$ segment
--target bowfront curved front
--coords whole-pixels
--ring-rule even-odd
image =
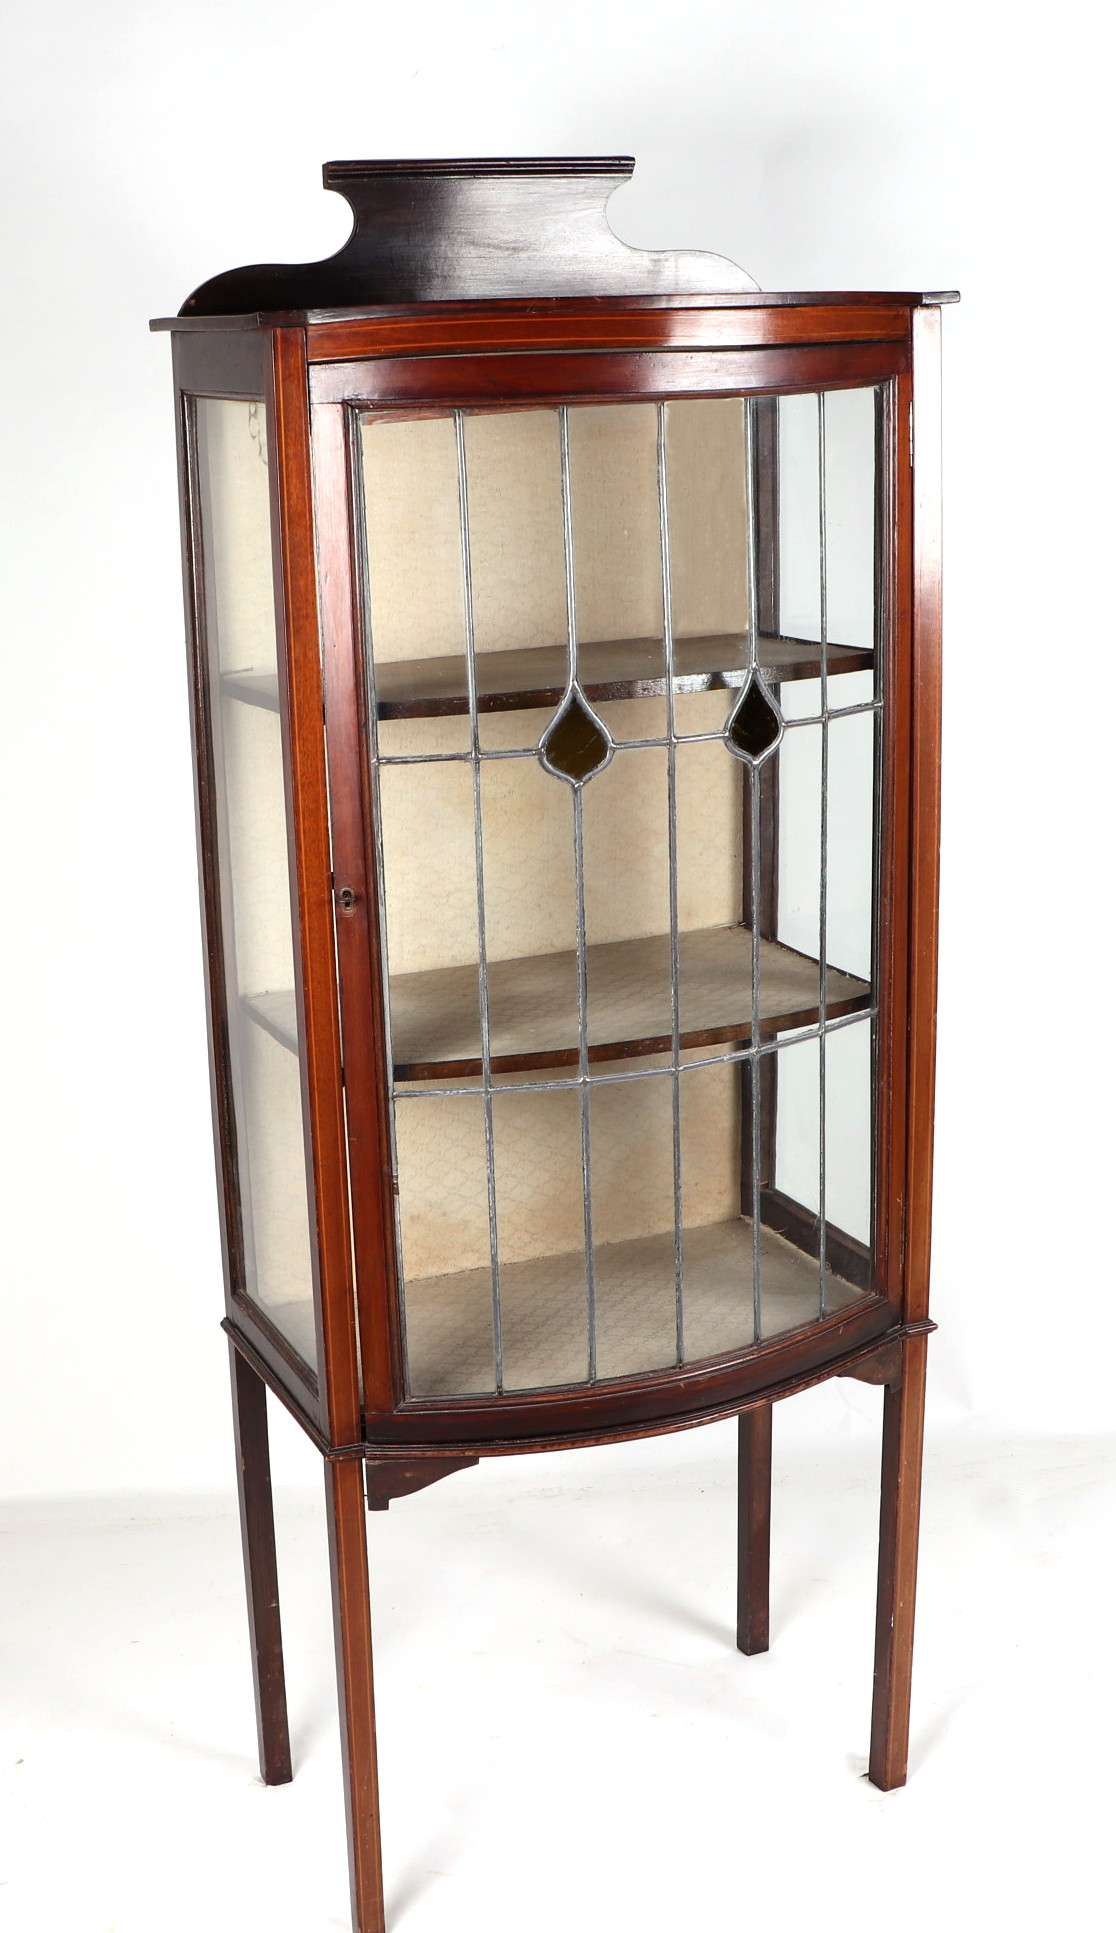
[[[898,1321],[905,930],[899,891],[907,818],[906,536],[897,477],[897,430],[909,414],[909,316],[884,341],[841,340],[837,312],[817,306],[812,342],[800,311],[745,312],[661,308],[628,321],[641,348],[615,346],[624,305],[601,305],[572,350],[540,342],[537,311],[501,316],[491,353],[453,353],[453,317],[418,355],[397,355],[400,319],[371,320],[331,325],[310,379],[343,1050],[366,1439],[373,1444],[509,1446],[671,1426],[822,1371]]]

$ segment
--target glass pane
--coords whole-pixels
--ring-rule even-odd
[[[202,547],[227,998],[229,1063],[233,1095],[240,1204],[240,1290],[257,1302],[308,1364],[316,1361],[308,1201],[274,612],[265,414],[263,402],[199,399],[196,404]]]
[[[828,768],[826,952],[829,963],[866,979],[872,974],[873,928],[873,834],[876,722],[872,712],[834,719],[829,726]]]
[[[872,1024],[866,1020],[829,1032],[826,1041],[826,1217],[835,1235],[849,1237],[866,1248],[871,1239],[872,1094]],[[862,1288],[868,1285],[849,1267],[843,1254],[844,1242],[830,1241],[829,1263],[836,1276],[846,1274]]]
[[[629,1375],[669,1367],[677,1358],[674,1144],[674,1082],[669,1072],[649,1078],[593,1084],[590,1093],[592,1230],[594,1263],[596,1368],[599,1377]]]
[[[455,421],[447,415],[398,420],[376,418],[363,425],[362,440],[372,674],[384,756],[469,750],[470,730],[463,665],[466,646],[464,587]]]
[[[817,396],[804,394],[778,398],[778,479],[779,629],[784,635],[809,640],[821,639],[820,477],[819,405]]]
[[[495,1387],[492,1268],[488,1209],[486,1139],[483,1096],[474,1094],[422,1099],[396,1094],[395,1111],[399,1245],[405,1289],[404,1302],[408,1393],[413,1397],[492,1392]]]
[[[462,421],[468,498],[469,544],[478,689],[506,692],[544,686],[549,702],[526,709],[481,709],[478,719],[480,745],[488,751],[536,746],[566,685],[568,670],[568,625],[558,411],[548,410],[467,416]],[[543,663],[525,654],[545,653]]]
[[[661,680],[666,676],[663,637],[662,562],[658,471],[658,410],[651,404],[572,408],[568,413],[569,484],[573,575],[580,676],[597,705],[593,685],[616,678]],[[666,696],[645,697],[634,711],[629,705],[611,708],[609,725],[618,739],[665,736]]]
[[[831,391],[824,396],[827,638],[831,641],[871,651],[875,636],[876,394],[874,390]],[[835,705],[855,702],[843,690],[830,698]]]
[[[525,1093],[509,1088],[494,1094],[492,1106],[504,1388],[519,1389],[585,1380],[589,1353],[583,1169],[582,1103],[577,1089]]]

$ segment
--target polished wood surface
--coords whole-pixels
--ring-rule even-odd
[[[940,315],[934,310],[912,318],[915,363],[914,408],[912,423],[913,502],[912,583],[912,740],[910,894],[911,962],[907,1104],[909,1153],[906,1175],[905,1308],[910,1320],[922,1319],[928,1311],[933,1173],[941,796],[941,380]]]
[[[634,160],[623,156],[508,159],[337,161],[323,165],[323,185],[346,198],[354,215],[354,231],[333,258],[306,265],[259,265],[227,271],[202,285],[182,305],[183,316],[380,302],[434,302],[466,298],[628,295],[643,293],[729,292],[754,286],[751,277],[724,258],[704,253],[632,249],[615,236],[604,212],[611,193],[632,175]]]
[[[772,1442],[772,1404],[761,1404],[741,1414],[738,1425],[737,1497],[738,1519],[737,1598],[737,1648],[746,1655],[757,1655],[769,1649],[770,1635],[769,1601],[770,1561]]]
[[[268,1785],[290,1782],[292,1773],[279,1602],[265,1383],[230,1341],[235,1449],[261,1779]]]
[[[615,1376],[596,1384],[470,1396],[406,1400],[384,1415],[365,1414],[365,1437],[378,1449],[421,1442],[453,1452],[491,1454],[504,1445],[565,1447],[582,1440],[617,1440],[645,1429],[684,1427],[683,1417],[712,1419],[737,1412],[755,1394],[774,1391],[871,1342],[895,1327],[899,1319],[895,1307],[873,1296],[860,1296],[845,1309],[715,1359],[632,1376]]]
[[[579,964],[576,950],[488,962],[489,1048],[493,1073],[575,1067],[580,1059]],[[593,1064],[670,1052],[672,1042],[671,942],[668,934],[586,946],[588,1058]],[[474,1079],[483,1073],[478,969],[474,964],[393,976],[390,983],[394,1077],[402,1082]],[[744,926],[684,931],[678,935],[680,1047],[685,1050],[744,1042],[749,1037],[752,1015],[752,935]],[[818,962],[775,942],[760,941],[760,1036],[818,1023]],[[275,990],[247,997],[243,1005],[252,1018],[291,1051],[297,1051],[297,1010],[292,991]],[[830,1019],[860,1011],[871,1001],[869,985],[832,967],[827,973],[827,1009]]]
[[[603,305],[554,301],[526,304],[468,304],[383,313],[363,321],[348,316],[335,322],[313,322],[308,329],[311,363],[428,353],[466,353],[471,350],[625,348],[734,348],[858,341],[907,341],[910,311],[896,300],[776,297],[762,307],[744,306],[745,297],[718,300],[716,308],[690,298],[666,308],[637,303]]]
[[[522,649],[477,652],[474,662],[477,711],[483,713],[557,706],[566,691],[569,666],[568,646],[554,645]],[[377,717],[383,721],[469,714],[467,660],[460,654],[378,664],[375,671]],[[578,682],[591,703],[661,695],[668,689],[662,637],[578,642]],[[750,643],[744,636],[674,637],[672,689],[679,694],[743,687],[751,670]],[[820,677],[821,646],[806,639],[761,636],[757,641],[757,663],[772,684]],[[273,673],[239,669],[223,674],[222,687],[229,695],[265,709],[278,710],[278,687]],[[874,658],[869,650],[833,643],[826,647],[826,672],[831,677],[870,669]]]
[[[478,652],[475,659],[477,708],[482,713],[557,705],[566,690],[569,659],[565,644],[528,649]],[[450,656],[375,666],[377,715],[384,720],[468,714],[469,704],[465,660]],[[661,695],[668,689],[662,637],[578,642],[578,681],[585,696],[593,702]],[[743,687],[751,671],[750,643],[743,635],[674,638],[672,689],[679,694]],[[757,639],[757,663],[772,682],[819,678],[821,647],[809,641],[779,637]],[[868,651],[834,644],[826,650],[829,675],[869,669],[873,658]]]
[[[873,1697],[869,1778],[879,1788],[887,1791],[906,1783],[907,1769],[924,1423],[927,1337],[923,1334],[910,1336],[903,1341],[901,1375],[884,1389],[880,1532]]]
[[[366,696],[368,689],[359,606],[359,544],[353,520],[353,455],[345,412],[335,406],[314,406],[312,441],[321,599],[322,659],[334,874],[335,923],[346,1089],[351,1211],[364,1405],[375,1414],[391,1411],[403,1386],[395,1227],[394,1170],[385,1072],[388,1060],[383,995],[373,807]]]
[[[442,407],[475,404],[498,408],[623,399],[648,401],[695,395],[813,391],[821,387],[866,387],[910,367],[909,345],[904,341],[708,350],[530,352],[526,354],[485,353],[459,356],[394,357],[313,365],[309,374],[312,401]]]
[[[432,304],[372,303],[229,314],[156,317],[148,325],[153,332],[171,332],[180,339],[237,333],[265,333],[279,326],[307,329],[309,361],[332,361],[394,351],[398,342],[406,347],[503,346],[499,332],[527,327],[564,330],[595,324],[594,342],[613,341],[628,324],[640,331],[658,314],[663,334],[653,340],[668,343],[676,326],[684,331],[699,324],[688,319],[706,315],[714,332],[724,326],[717,318],[737,318],[739,328],[764,331],[746,340],[864,340],[909,337],[911,310],[954,304],[959,298],[958,291],[765,291],[750,289],[731,293],[573,298],[532,298],[486,302],[474,299]],[[841,316],[841,323],[827,328],[825,316]],[[441,331],[463,331],[444,340]],[[874,320],[885,309],[887,319]],[[805,322],[793,321],[803,311]]]
[[[326,1460],[324,1470],[339,1698],[343,1778],[348,1841],[353,1933],[385,1933],[376,1732],[363,1473],[359,1461]]]
[[[490,1056],[494,1073],[577,1066],[579,1058],[578,954],[574,951],[488,962]],[[586,946],[588,1058],[592,1064],[670,1052],[672,1042],[671,942],[668,934]],[[452,967],[393,977],[391,991],[396,1076],[403,1080],[464,1079],[482,1072],[477,968]],[[752,1016],[752,935],[745,926],[682,931],[678,936],[680,1049],[738,1045],[748,1037]],[[774,942],[760,941],[760,1037],[818,1023],[818,962]],[[868,983],[831,968],[826,976],[831,1018],[861,1010],[871,1000]]]
[[[404,1460],[428,1459],[440,1465],[448,1459],[544,1453],[554,1450],[641,1440],[651,1436],[677,1433],[734,1418],[759,1404],[786,1400],[833,1378],[855,1374],[859,1365],[876,1361],[880,1350],[911,1335],[932,1335],[936,1324],[903,1325],[894,1311],[885,1311],[882,1318],[869,1325],[839,1319],[827,1326],[828,1350],[813,1352],[810,1361],[800,1349],[785,1351],[779,1342],[762,1359],[768,1374],[737,1379],[730,1392],[720,1385],[718,1399],[691,1406],[676,1403],[673,1411],[637,1416],[621,1423],[600,1416],[601,1404],[589,1403],[564,1434],[485,1435],[475,1428],[468,1437],[455,1440],[445,1431],[441,1440],[431,1442],[426,1425],[432,1406],[406,1403],[399,1417],[419,1419],[409,1437],[396,1426],[398,1417],[368,1417],[364,1439],[349,1445],[332,1447],[303,1420],[301,1424],[326,1459],[362,1462],[369,1457]],[[227,1321],[222,1326],[271,1391],[301,1421],[286,1392],[246,1336]],[[474,1415],[478,1406],[466,1402],[459,1407]]]
[[[288,820],[296,920],[295,970],[302,1017],[301,1070],[308,1173],[311,1177],[311,1241],[320,1353],[319,1374],[323,1424],[333,1441],[347,1441],[359,1434],[361,1407],[353,1290],[345,1111],[333,923],[333,866],[325,750],[314,513],[304,335],[299,330],[280,330],[273,338],[274,362],[269,392],[268,433],[273,495],[273,544],[280,679],[286,682],[286,704],[281,714],[288,779]]]
[[[372,1457],[365,1460],[365,1487],[368,1510],[373,1511],[386,1511],[392,1502],[415,1493],[452,1474],[478,1466],[479,1457],[403,1458]]]

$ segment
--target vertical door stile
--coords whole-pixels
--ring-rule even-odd
[[[941,389],[940,309],[931,306],[913,312],[912,563],[912,700],[914,724],[911,761],[910,1041],[908,1103],[909,1142],[906,1178],[905,1311],[907,1321],[925,1320],[928,1308],[933,1150],[938,942],[937,919],[940,852],[941,656]]]
[[[876,1166],[874,1224],[876,1252],[875,1287],[898,1307],[902,1299],[906,1166],[908,910],[910,847],[910,628],[911,624],[910,469],[906,428],[911,405],[911,378],[902,374],[884,389],[878,435],[879,452],[877,678],[884,702],[879,718],[880,745],[876,1051],[874,1057]]]
[[[303,1090],[312,1191],[311,1212],[316,1231],[315,1302],[319,1339],[321,1425],[335,1445],[360,1440],[361,1416],[353,1291],[341,1054],[334,947],[332,877],[323,716],[305,331],[280,328],[274,332],[268,417],[273,483],[274,558],[280,679],[288,702],[281,708],[289,782],[288,814],[297,945],[295,952],[296,991],[304,1035]]]
[[[359,467],[350,447],[353,430],[345,404],[315,403],[312,407],[312,442],[322,625],[322,653],[336,929],[357,1311],[364,1402],[371,1412],[389,1413],[401,1383],[401,1342],[394,1324],[397,1311],[392,1152],[383,1070],[389,1063],[382,994],[372,774],[367,751],[375,728],[367,701],[362,620],[362,520],[355,515],[354,494],[360,487]]]

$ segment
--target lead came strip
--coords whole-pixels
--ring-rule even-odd
[[[489,999],[485,912],[483,832],[476,679],[474,619],[469,521],[467,472],[463,411],[454,410],[463,577],[467,681],[469,701],[477,903],[481,1045],[489,1231],[492,1283],[494,1375],[496,1394],[503,1394],[504,1376],[498,1226],[497,1218],[489,1015]]]
[[[469,751],[404,754],[380,754],[379,762],[382,766],[458,762],[469,763],[473,755]],[[537,745],[515,748],[479,748],[478,757],[482,761],[535,758],[539,755]],[[863,701],[847,707],[830,707],[830,717],[849,717],[882,709],[882,699]],[[624,739],[624,750],[665,748],[670,741],[665,736]],[[804,726],[821,724],[820,713],[781,719],[781,732],[791,731]],[[724,742],[725,734],[723,726],[720,730],[685,733],[685,743],[689,745],[707,742]]]
[[[585,1081],[580,1074],[533,1082],[510,1082],[504,1087],[493,1084],[492,1092],[506,1092],[513,1086],[516,1093],[555,1091],[650,1079],[660,1079],[670,1072],[669,1067],[628,1069],[614,1074],[591,1074]],[[762,1042],[754,1051],[751,1045],[720,1055],[690,1060],[685,1063],[686,1071],[726,1065],[743,1064],[822,1037],[819,1025],[814,1025],[787,1034],[774,1041]],[[480,1079],[474,1086],[442,1086],[420,1082],[406,1085],[406,1099],[424,1099],[475,1096],[484,1090]],[[826,1019],[825,1038],[840,1030],[877,1017],[877,1008],[869,1005],[849,1015]]]
[[[579,1077],[581,1112],[584,1230],[587,1313],[587,1381],[596,1381],[596,1306],[591,1173],[590,1103],[588,1081],[588,1037],[584,859],[581,782],[572,781],[574,834],[579,1028]],[[568,411],[564,405],[559,411],[560,460],[563,521],[563,538],[569,662],[568,694],[559,710],[558,717],[576,695],[577,659],[576,593],[574,581],[568,431]],[[611,740],[607,756],[611,757]]]
[[[753,1344],[762,1341],[761,1155],[762,1151],[761,1088],[760,1064],[757,1054],[760,1042],[760,928],[762,895],[761,878],[761,828],[760,767],[755,761],[748,765],[749,808],[751,821],[750,882],[752,945],[752,1010],[750,1036],[751,1119],[753,1324]],[[746,523],[747,634],[751,671],[750,689],[754,690],[757,673],[757,636],[756,613],[757,582],[755,509],[756,505],[754,398],[744,403],[743,418],[745,442],[744,469],[747,482]]]
[[[669,543],[669,512],[666,455],[666,406],[660,403],[657,412],[657,458],[667,710],[668,850],[672,1045],[671,1052],[675,1272],[676,1363],[680,1366],[685,1361],[684,1334],[684,1262],[680,1085],[681,1072],[677,822],[677,743],[674,696],[674,650]]]

